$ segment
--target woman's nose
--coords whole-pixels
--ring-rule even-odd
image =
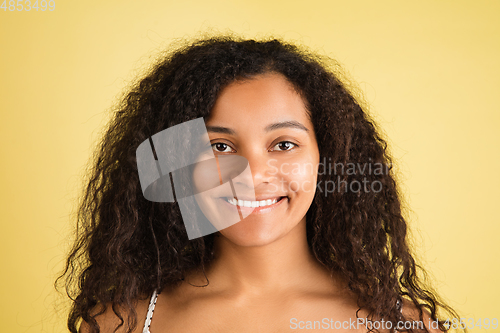
[[[272,166],[272,159],[264,153],[254,153],[248,154],[245,157],[248,161],[250,168],[253,181],[255,187],[262,183],[271,183],[276,177],[276,168]]]

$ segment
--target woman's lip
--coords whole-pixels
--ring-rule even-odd
[[[225,199],[233,199],[247,201],[261,201],[265,200],[265,201],[269,200],[273,200],[275,199],[277,200],[282,198],[283,197],[287,197],[284,195],[282,196],[265,197],[253,198],[239,197],[235,198],[231,196],[223,197],[220,198]]]
[[[246,215],[257,213],[266,213],[276,208],[281,205],[286,201],[288,202],[288,198],[287,196],[283,196],[281,197],[276,197],[276,199],[281,198],[280,200],[273,204],[261,207],[254,207],[256,208],[238,206],[231,204],[224,198],[219,198],[223,203],[224,204],[228,206],[234,208],[232,209],[236,208],[240,211]]]

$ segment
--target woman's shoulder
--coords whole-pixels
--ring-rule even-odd
[[[414,325],[411,327],[416,327],[417,329],[422,328],[425,326],[430,333],[442,333],[442,331],[437,327],[437,323],[433,321],[429,312],[426,308],[422,309],[422,316],[420,316],[420,312],[418,307],[414,303],[407,299],[403,299],[402,306],[401,310],[403,315],[408,322],[403,324]]]
[[[119,312],[123,319],[123,324],[115,312],[111,303],[108,303],[103,313],[99,314],[95,317],[101,333],[106,333],[110,332],[123,333],[127,332],[130,324],[131,324],[127,319],[127,314],[128,310],[122,306],[115,306],[116,312]],[[136,313],[136,326],[132,333],[142,333],[148,310],[150,298],[138,300],[135,303],[134,309]],[[82,321],[81,325],[79,329],[79,333],[89,333],[91,332],[89,323]],[[102,311],[101,306],[93,310],[91,314],[94,315]]]

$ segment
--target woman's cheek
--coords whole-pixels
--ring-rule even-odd
[[[317,179],[317,171],[318,163],[309,159],[305,159],[303,160],[299,160],[282,162],[279,167],[282,184],[287,187],[282,190],[298,193],[302,192],[309,193],[314,193]]]

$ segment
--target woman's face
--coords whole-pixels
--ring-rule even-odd
[[[259,201],[259,207],[255,208],[256,203],[252,201],[254,207],[246,208],[250,203],[233,199],[221,200],[220,205],[237,206],[242,212],[249,211],[249,215],[239,222],[220,231],[221,235],[237,245],[244,246],[252,246],[265,245],[286,235],[299,224],[305,224],[305,216],[311,204],[315,194],[319,153],[313,126],[308,116],[303,100],[293,89],[292,85],[280,74],[271,73],[258,76],[250,80],[234,82],[222,90],[206,123],[209,137],[215,156],[236,154],[245,157],[249,162],[255,195],[255,201]]]

